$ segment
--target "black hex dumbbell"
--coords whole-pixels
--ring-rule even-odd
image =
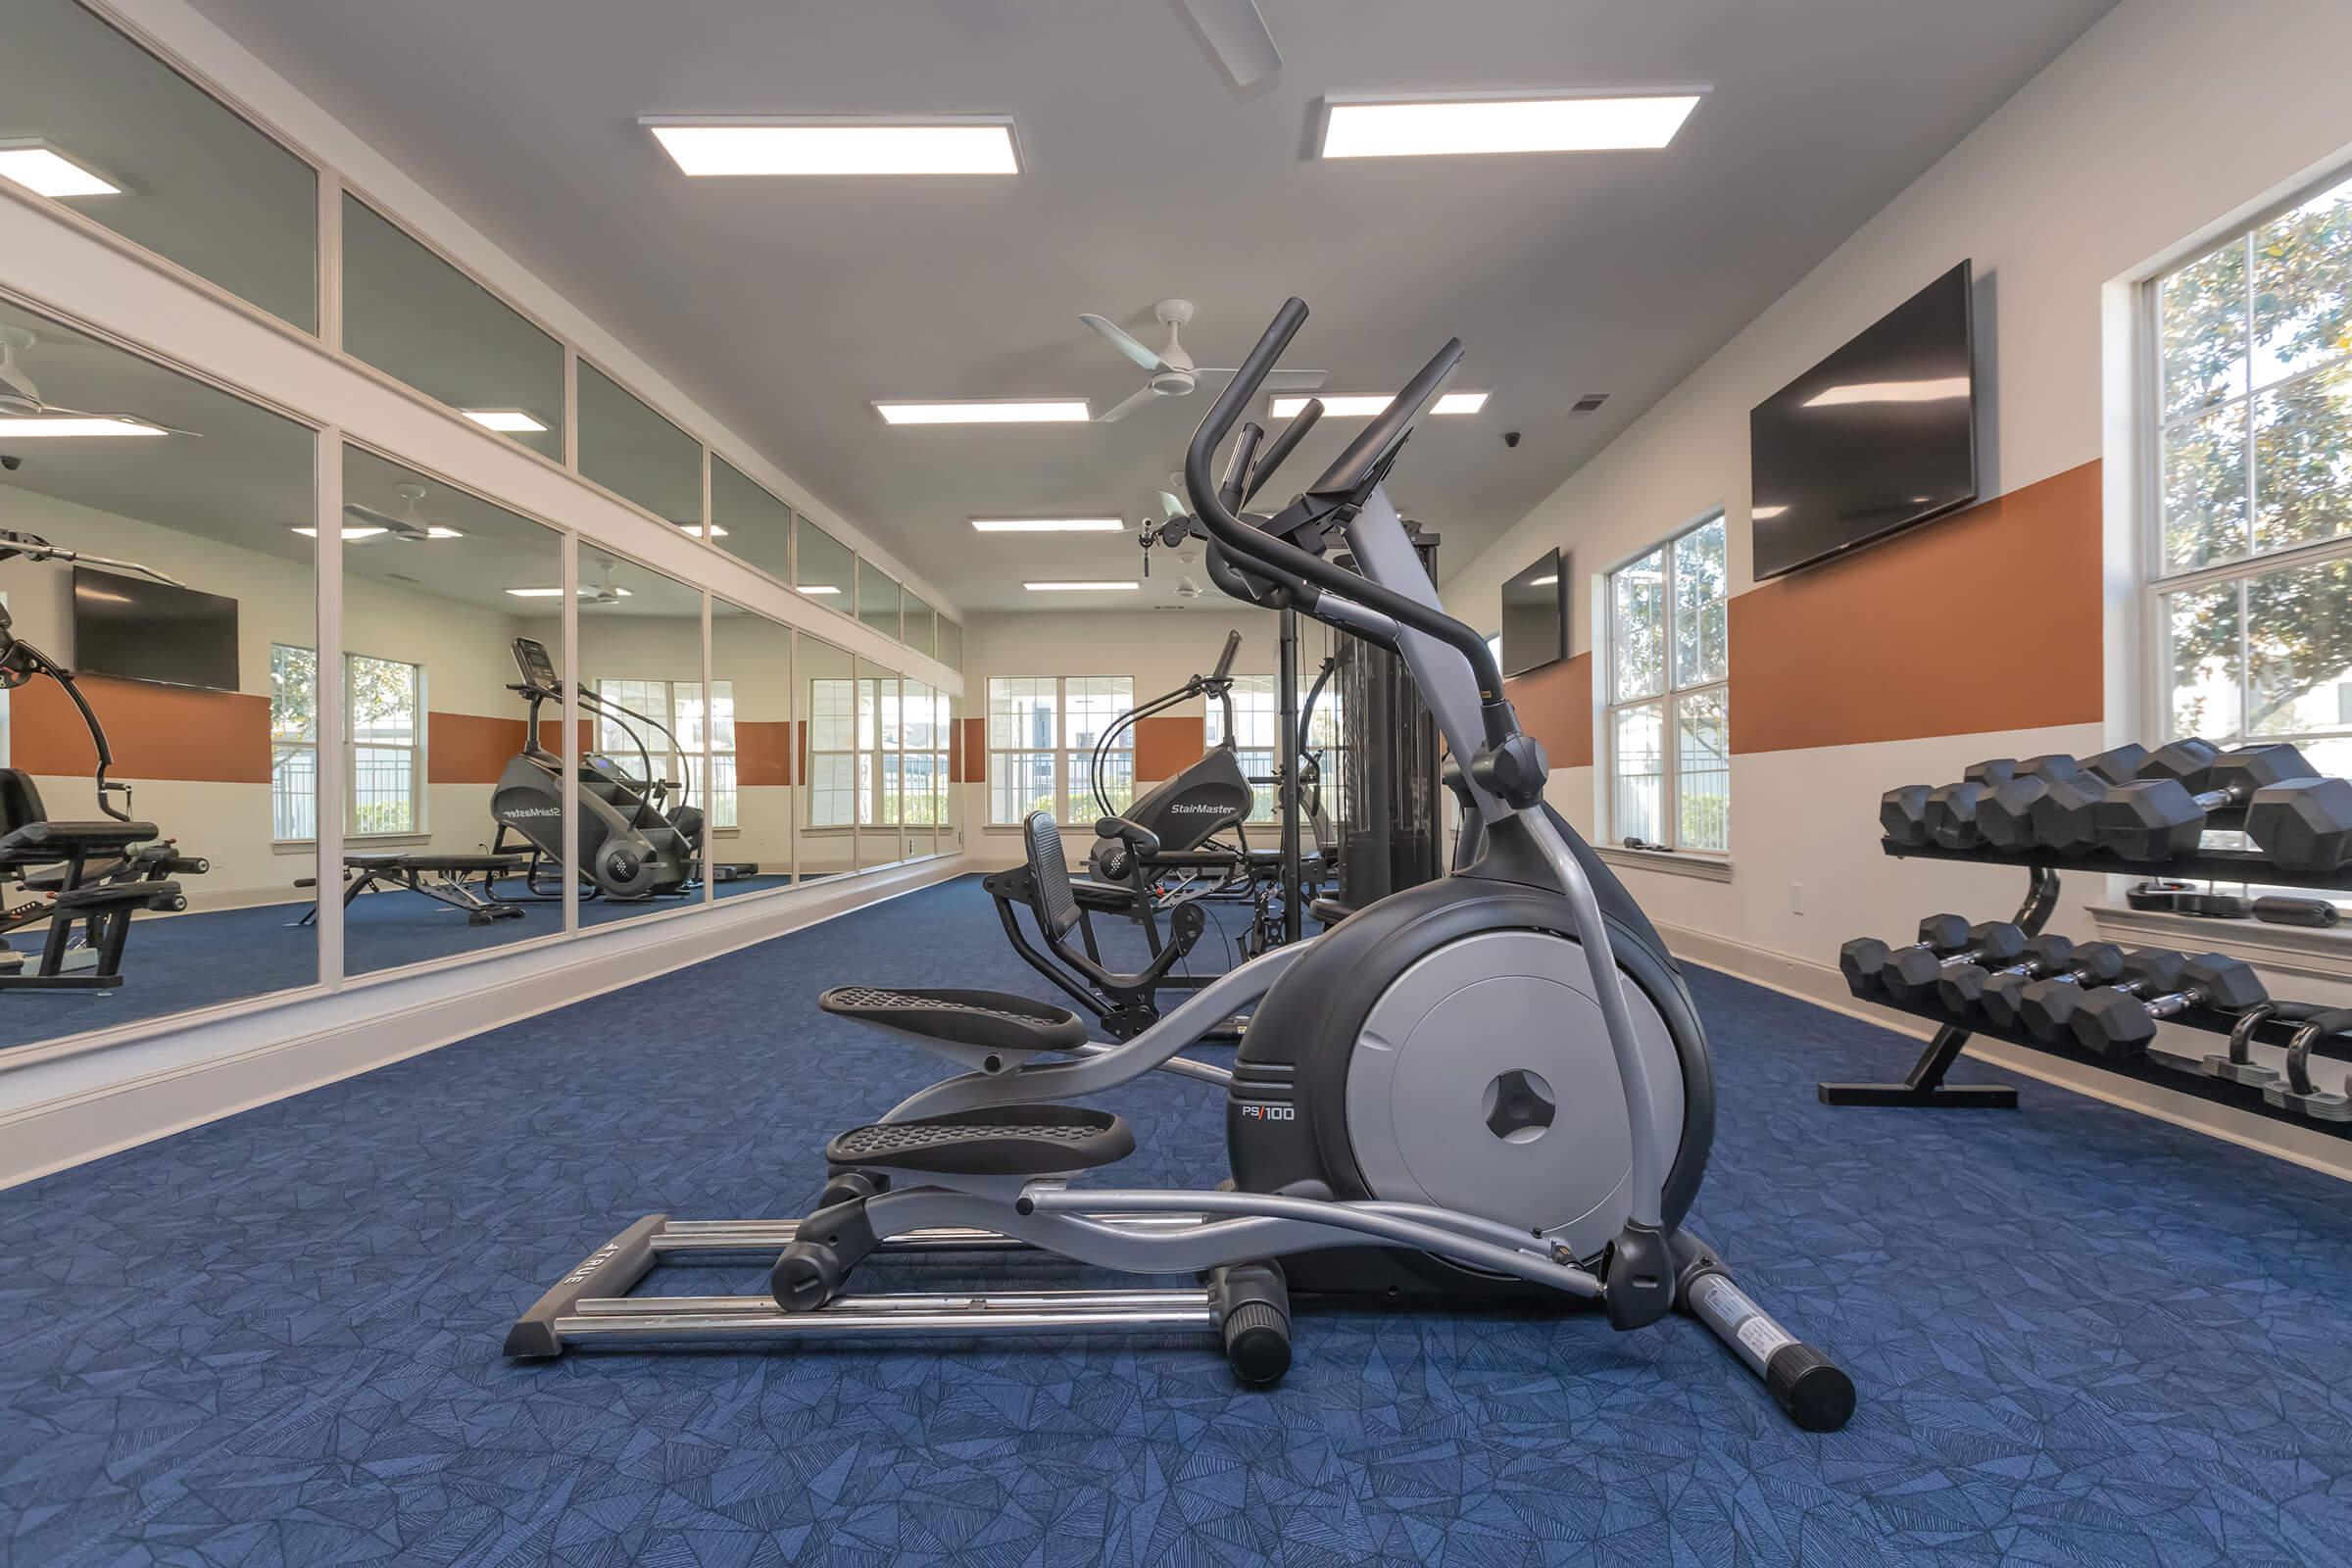
[[[2090,775],[2051,780],[2046,793],[2030,807],[2032,830],[2037,846],[2076,856],[2100,846],[2101,840],[2095,821],[2097,808],[2110,786],[2132,780]],[[2174,741],[2152,754],[2142,754],[2133,770],[2132,779],[2178,779],[2184,775],[2200,776],[2200,769],[2209,766],[2219,748],[2197,738]]]
[[[1946,969],[1967,962],[1997,968],[2016,962],[2026,952],[2027,940],[2022,929],[2012,922],[1984,922],[1971,929],[1966,947],[1941,954],[1919,946],[1896,953],[1879,973],[1879,985],[1889,999],[1904,1005],[1916,1004],[1928,998]]]
[[[1897,950],[1876,938],[1855,938],[1841,945],[1839,966],[1854,996],[1865,998],[1875,993],[1884,970]],[[1972,928],[1963,915],[1939,912],[1919,921],[1917,946],[1936,953],[1959,952],[1968,945]]]
[[[2329,808],[2331,796],[2352,795],[2352,787],[2322,778],[2294,746],[2274,744],[2241,748],[2210,758],[2201,771],[2183,766],[2172,776],[2154,777],[2108,789],[2094,810],[2094,828],[2101,842],[2125,859],[2159,862],[2195,852],[2212,811],[2248,807],[2244,830],[2280,865],[2297,870],[2331,871],[2352,844],[2352,813]],[[2266,798],[2259,817],[2250,808],[2258,794]],[[2313,831],[2279,832],[2289,824],[2307,824]],[[2281,839],[2277,850],[2266,839]],[[2318,863],[2300,863],[2307,855]]]
[[[2110,942],[2092,942],[2076,945],[2070,964],[2064,969],[2038,978],[2012,972],[1996,973],[1987,981],[1978,1004],[1985,1019],[2002,1030],[2015,1030],[2022,1025],[2025,994],[2034,984],[2056,983],[2076,988],[2105,986],[2124,976],[2125,950]]]
[[[1996,759],[1971,764],[1961,781],[1936,787],[1929,793],[1924,814],[1930,840],[1939,847],[1956,850],[1973,848],[1978,844],[1977,808],[2001,786],[2011,781],[2024,765],[2012,759]]]
[[[2085,998],[2095,989],[2115,989],[2132,996],[2169,991],[2179,982],[2185,961],[2181,955],[2170,950],[2140,949],[2124,956],[2121,973],[2103,988],[2053,980],[2034,981],[2026,987],[2019,1000],[2019,1021],[2035,1040],[2053,1044],[2071,1038],[2072,1018]]]
[[[2139,1056],[2156,1034],[2158,1022],[2199,1005],[2236,1013],[2268,1000],[2267,993],[2253,969],[2243,961],[2218,953],[2205,953],[2171,964],[2149,963],[2143,977],[2136,954],[2127,963],[2127,973],[2145,982],[2138,988],[2104,987],[2087,994],[2071,1016],[2071,1028],[2079,1044],[2097,1054],[2117,1060]],[[2161,974],[2172,977],[2157,990]]]
[[[1975,814],[1979,839],[1989,847],[2013,854],[2038,847],[2033,820],[2033,805],[2047,795],[2055,782],[2081,780],[2088,791],[2099,792],[2107,786],[2131,781],[2149,756],[2144,747],[2130,743],[2080,760],[2064,754],[2034,758],[2020,763],[2013,777],[1980,802]]]
[[[2030,979],[2064,970],[2073,962],[2074,942],[2064,936],[2044,934],[2027,939],[2021,957],[2006,965],[1989,966],[1979,963],[1963,963],[1944,969],[1935,984],[1940,1005],[1947,1013],[1964,1018],[1974,1013],[1989,981],[1996,975],[2015,975]]]
[[[1903,847],[1922,848],[1936,842],[1932,829],[1930,810],[1936,797],[1957,786],[1936,787],[1922,784],[1902,786],[1882,795],[1881,820],[1884,837]],[[2010,759],[1993,759],[1973,763],[1964,771],[1964,782],[1988,789],[2008,780],[2017,764]]]

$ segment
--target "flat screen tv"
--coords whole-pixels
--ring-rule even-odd
[[[1501,665],[1505,676],[1521,675],[1566,657],[1569,631],[1565,583],[1565,558],[1555,549],[1505,581],[1502,587]]]
[[[237,599],[77,566],[74,568],[74,665],[76,672],[224,691],[239,690]]]
[[[1968,505],[1978,498],[1971,265],[1965,260],[1751,412],[1753,575],[1759,581],[1817,563]]]

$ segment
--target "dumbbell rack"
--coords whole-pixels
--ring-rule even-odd
[[[1978,1019],[1962,1027],[1931,999],[1911,1005],[1878,995],[1872,1003],[1939,1023],[1939,1028],[1902,1082],[1818,1084],[1818,1098],[1824,1104],[1995,1109],[2018,1107],[2018,1090],[2002,1083],[1948,1084],[1944,1078],[1973,1035],[1984,1035],[2148,1084],[2351,1139],[2352,1123],[2320,1122],[2271,1104],[2259,1088],[2209,1072],[2206,1059],[2150,1046],[2142,1055],[2125,1059],[2106,1058],[2068,1042],[2042,1042],[2021,1028],[2000,1031]],[[2029,936],[2039,934],[2055,910],[2060,891],[2060,869],[2084,873],[2293,886],[2335,891],[2352,890],[2352,871],[2321,875],[2285,870],[2256,852],[2214,850],[2154,863],[2129,860],[2103,849],[2064,858],[1977,848],[1909,847],[1882,839],[1883,852],[1896,858],[2022,867],[2029,873],[2028,893],[2013,921]],[[2167,1021],[2228,1035],[2237,1020],[2230,1013],[2202,1007],[2187,1010]],[[2252,1040],[2284,1048],[2297,1030],[2292,1021],[2267,1020],[2254,1026]],[[2316,1045],[2315,1054],[2341,1058],[2351,1053],[2335,1039]],[[2235,823],[2216,812],[2213,825],[2224,830]]]

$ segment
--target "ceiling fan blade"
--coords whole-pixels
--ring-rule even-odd
[[[1099,417],[1096,422],[1116,422],[1147,403],[1154,401],[1159,395],[1148,384]]]
[[[1162,491],[1157,494],[1166,519],[1185,514],[1183,504],[1173,493]]]
[[[85,411],[42,403],[35,399],[35,407],[27,412],[33,417],[84,418],[135,423],[161,430],[167,434],[202,439],[202,433],[169,425],[143,415],[106,411]]]
[[[411,519],[384,513],[358,503],[347,503],[343,509],[346,515],[368,525],[380,528],[397,538],[414,541],[429,539],[429,529],[421,528]]]
[[[1186,12],[1236,86],[1244,89],[1279,72],[1283,64],[1281,55],[1253,0],[1182,0]]]
[[[1173,368],[1159,355],[1102,317],[1090,314],[1082,314],[1080,319],[1106,339],[1123,354],[1140,367],[1150,371],[1157,372]]]
[[[1319,390],[1328,378],[1328,372],[1320,370],[1297,369],[1275,369],[1268,373],[1264,385],[1266,390],[1281,392]],[[1202,375],[1231,375],[1237,372],[1234,368],[1200,368],[1196,373]]]

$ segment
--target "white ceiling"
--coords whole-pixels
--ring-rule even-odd
[[[1458,565],[1554,487],[2106,12],[2114,0],[1261,0],[1287,64],[1276,81],[1235,91],[1169,0],[900,0],[813,5],[756,0],[581,0],[489,6],[466,0],[195,0],[204,10],[841,510],[969,609],[1088,609],[1091,596],[1024,596],[1023,578],[1134,574],[1132,536],[975,537],[971,514],[1147,514],[1208,398],[1148,408],[1119,425],[890,429],[868,407],[873,399],[1081,395],[1107,409],[1141,381],[1076,316],[1094,310],[1157,342],[1150,303],[1178,294],[1200,306],[1188,343],[1202,364],[1233,364],[1291,292],[1315,310],[1290,363],[1329,369],[1334,392],[1393,389],[1450,334],[1470,349],[1456,386],[1494,391],[1483,416],[1428,422],[1393,481],[1399,503],[1445,534],[1444,563]],[[1303,156],[1323,94],[1711,84],[1675,145],[1662,152],[1322,163]],[[1011,180],[686,180],[636,122],[645,114],[1010,112],[1025,169]],[[1570,416],[1568,404],[1595,390],[1613,394],[1598,416]],[[1298,468],[1328,459],[1346,430],[1309,442]]]

